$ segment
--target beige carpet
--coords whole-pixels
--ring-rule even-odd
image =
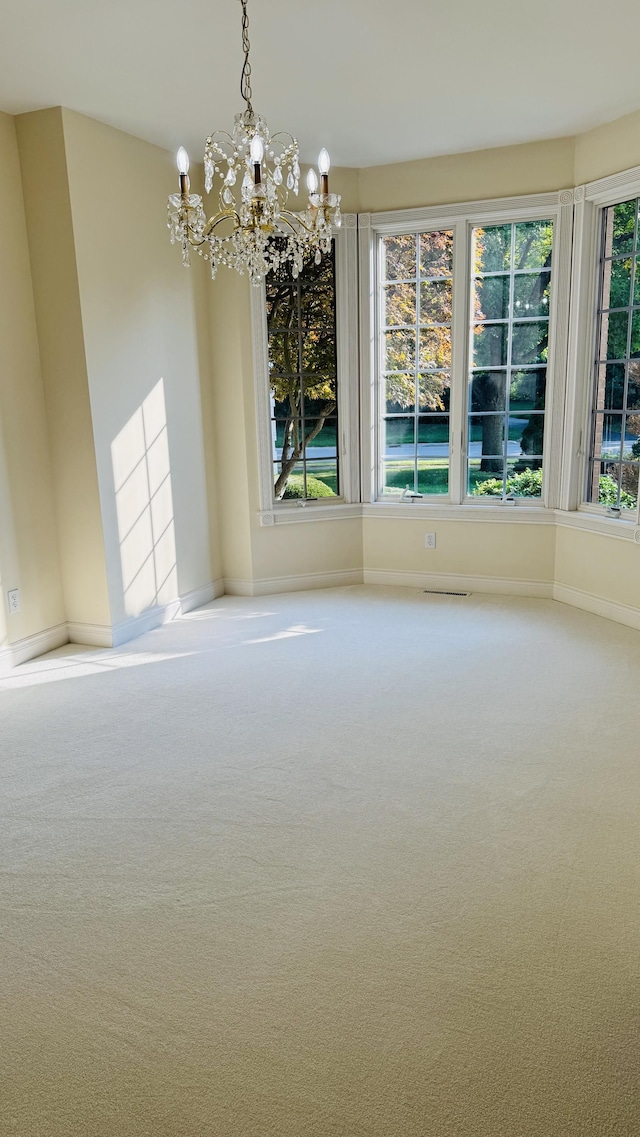
[[[353,588],[252,600],[227,598],[112,653],[68,648],[1,680],[1,957],[2,1137],[599,1137],[640,1134],[639,1057],[639,946],[640,634],[554,603],[476,596],[465,599],[430,597],[408,590]]]

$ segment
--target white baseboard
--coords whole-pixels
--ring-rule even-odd
[[[100,625],[77,621],[71,621],[67,624],[69,643],[103,648],[113,647],[112,636],[112,629],[110,625]]]
[[[462,591],[530,597],[553,599],[553,584],[549,581],[455,574],[418,573],[417,572],[364,569],[364,583],[369,584],[397,586],[448,591]]]
[[[209,603],[224,593],[224,582],[220,579],[190,591],[163,605],[156,606],[111,626],[69,622],[69,640],[73,643],[105,648],[117,647],[185,613]]]
[[[289,592],[348,586],[363,583],[363,573],[361,569],[301,574],[251,580],[236,578],[225,578],[224,587],[226,594],[240,596],[262,596]]]
[[[148,609],[138,615],[113,625],[112,630],[112,646],[117,647],[166,623],[183,614],[209,603],[224,593],[224,585],[222,581],[215,581],[188,592],[165,604]]]
[[[62,646],[70,641],[67,623],[62,623],[9,644],[0,651],[0,667],[14,667]]]
[[[186,593],[181,596],[181,615],[207,604],[224,595],[224,581],[221,577],[204,586]]]
[[[555,584],[553,591],[553,599],[635,629],[640,631],[640,608],[612,601],[567,585]]]

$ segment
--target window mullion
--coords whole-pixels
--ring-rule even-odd
[[[466,221],[459,221],[454,228],[453,269],[452,335],[450,414],[450,432],[449,491],[452,504],[460,504],[465,496],[465,485],[464,474],[466,442],[466,414],[468,398],[468,372],[466,363],[469,328],[470,294],[470,229]]]

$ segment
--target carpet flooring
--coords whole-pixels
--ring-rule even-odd
[[[65,648],[0,677],[0,969],[1,1137],[636,1137],[640,1132],[640,938],[639,741],[640,633],[549,601],[482,596],[438,597],[411,590],[357,587],[255,599],[224,598],[115,651]]]

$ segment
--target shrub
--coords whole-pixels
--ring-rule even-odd
[[[599,479],[599,495],[598,500],[600,504],[611,506],[617,506],[618,483],[611,476],[607,475],[601,475]],[[636,497],[622,489],[620,496],[620,505],[622,508],[635,509],[637,502]]]
[[[537,497],[541,496],[542,480],[543,473],[542,468],[532,470],[528,467],[519,473],[507,478],[506,485],[506,493],[516,496],[524,496]],[[473,495],[503,496],[503,483],[501,479],[491,478],[477,484],[473,491]]]
[[[335,496],[334,492],[326,483],[315,477],[308,475],[306,480],[307,490],[306,498],[318,498]],[[289,478],[283,495],[283,499],[304,498],[304,483],[302,474],[292,474]]]

